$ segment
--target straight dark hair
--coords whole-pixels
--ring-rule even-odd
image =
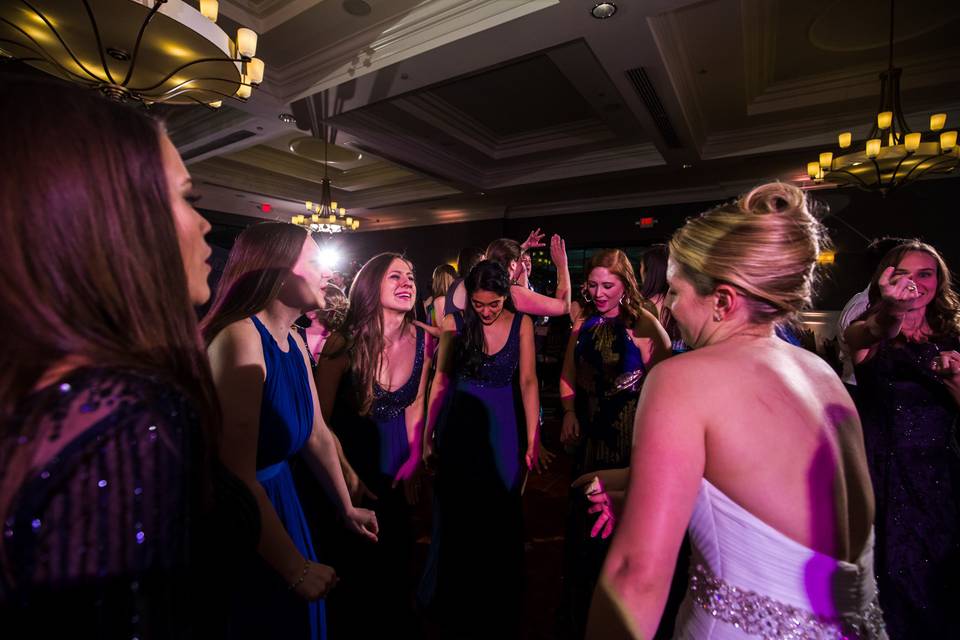
[[[501,265],[508,273],[508,279],[513,276],[510,272],[510,263],[521,259],[523,251],[521,244],[509,238],[501,238],[493,241],[488,245],[484,253],[485,260],[495,262]]]
[[[482,260],[471,270],[465,281],[467,299],[463,313],[463,322],[454,357],[455,369],[468,376],[475,376],[479,371],[485,352],[485,342],[482,322],[473,308],[471,301],[472,294],[478,291],[487,291],[504,297],[504,309],[516,313],[510,295],[510,279],[506,269],[500,263],[489,260]]]
[[[204,341],[209,345],[222,330],[231,324],[249,317],[262,310],[278,296],[282,284],[299,257],[307,237],[306,229],[289,223],[270,222],[253,225],[245,229],[237,238],[230,252],[212,304],[200,325]]]
[[[49,81],[14,77],[0,81],[0,156],[5,160],[0,180],[0,333],[3,337],[0,349],[0,413],[5,426],[15,406],[50,368],[71,355],[92,366],[145,371],[171,381],[193,400],[210,444],[214,446],[221,417],[190,297],[171,206],[161,150],[162,125],[138,110],[106,100],[95,93]]]
[[[365,263],[356,275],[350,290],[348,311],[340,332],[345,347],[328,357],[335,357],[346,350],[353,379],[360,415],[368,415],[371,409],[374,395],[373,385],[383,365],[382,356],[385,346],[383,335],[383,314],[381,300],[381,284],[392,262],[397,259],[404,261],[413,270],[412,265],[402,254],[387,252],[376,255]],[[416,318],[412,309],[405,316],[401,330],[401,336]]]

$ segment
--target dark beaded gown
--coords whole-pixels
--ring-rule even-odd
[[[153,374],[127,370],[83,368],[26,397],[0,433],[0,481],[4,521],[0,561],[0,616],[6,633],[22,633],[31,637],[159,638],[224,637],[227,631],[230,594],[237,574],[253,558],[259,535],[259,513],[253,495],[205,449],[198,417],[190,401],[177,386]]]
[[[960,339],[950,338],[918,343],[897,339],[880,343],[874,356],[855,368],[858,386],[857,406],[862,420],[867,456],[876,499],[876,526],[875,564],[881,605],[890,639],[960,637],[960,618],[953,609],[960,600],[960,449],[957,438],[958,405],[930,365],[940,351],[960,350]]]
[[[361,506],[375,511],[379,526],[378,542],[374,544],[339,527],[319,532],[326,556],[337,571],[340,582],[329,598],[329,624],[331,637],[348,637],[355,634],[358,621],[363,620],[364,632],[374,637],[412,632],[417,625],[414,602],[412,511],[406,500],[402,482],[393,487],[395,476],[411,454],[404,411],[416,400],[424,364],[425,334],[424,329],[416,328],[415,356],[410,376],[403,385],[393,390],[382,389],[375,381],[373,402],[369,416],[360,416],[355,384],[349,372],[341,378],[330,426],[340,440],[347,460],[377,499],[366,498]],[[377,616],[369,616],[370,610],[377,611]]]
[[[438,420],[435,434],[438,459],[434,489],[433,535],[417,599],[440,625],[443,637],[517,637],[521,620],[524,552],[521,489],[523,472],[522,455],[512,382],[519,364],[521,313],[515,313],[508,339],[500,352],[484,356],[477,375],[454,371],[451,392]],[[462,314],[456,311],[457,329],[462,331]]]

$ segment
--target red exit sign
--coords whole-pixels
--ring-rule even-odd
[[[643,228],[652,228],[657,222],[656,218],[652,217],[641,217],[635,224]]]

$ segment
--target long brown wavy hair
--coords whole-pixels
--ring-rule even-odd
[[[349,361],[360,414],[367,415],[371,409],[374,395],[373,386],[383,365],[382,356],[385,346],[383,334],[383,312],[381,302],[381,283],[394,259],[403,260],[413,271],[413,266],[402,254],[387,252],[376,255],[365,263],[355,277],[349,293],[349,308],[340,333],[344,340],[344,348],[328,356],[335,357],[346,351]],[[401,336],[416,318],[412,309],[405,316],[401,330]]]
[[[15,406],[50,368],[71,355],[92,366],[147,371],[179,386],[191,399],[199,412],[208,443],[214,446],[220,422],[219,409],[190,298],[171,206],[161,150],[162,125],[140,111],[104,99],[96,94],[42,80],[10,77],[0,82],[0,156],[5,160],[0,176],[0,320],[0,423],[5,427]]]
[[[915,239],[903,243],[890,250],[880,261],[870,283],[868,294],[870,305],[863,318],[877,310],[880,294],[878,281],[884,270],[891,266],[896,267],[908,252],[922,252],[933,258],[937,265],[937,275],[938,285],[936,295],[926,309],[926,320],[937,337],[954,337],[960,335],[960,299],[953,288],[950,271],[940,253],[931,245]]]
[[[641,310],[644,306],[645,300],[640,292],[632,264],[624,252],[618,249],[604,249],[590,257],[584,271],[586,281],[594,268],[601,267],[605,268],[618,277],[624,287],[624,298],[620,305],[620,310],[624,320],[628,326],[633,326],[641,314]],[[586,318],[598,312],[595,304],[592,300],[585,303],[582,317]]]
[[[229,255],[211,307],[202,320],[200,326],[204,340],[209,345],[220,331],[233,323],[251,316],[262,310],[277,297],[284,280],[298,259],[308,234],[304,228],[289,223],[269,222],[252,225],[245,229],[237,238]]]

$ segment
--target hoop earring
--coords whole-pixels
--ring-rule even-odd
[[[589,296],[588,291],[586,288],[582,288],[584,289],[581,289],[581,295],[583,299],[586,303],[592,303],[593,299]]]

